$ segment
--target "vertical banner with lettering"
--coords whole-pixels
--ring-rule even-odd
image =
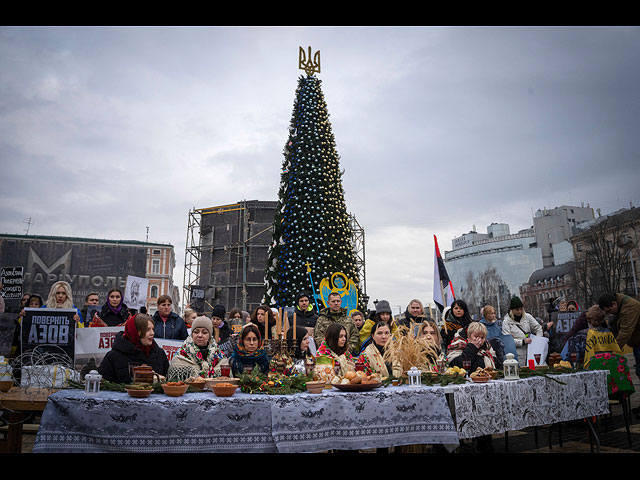
[[[0,284],[2,284],[2,289],[0,292],[5,301],[5,307],[7,311],[18,306],[23,295],[23,267],[2,267],[0,270]]]
[[[573,327],[576,321],[581,314],[581,311],[564,311],[562,312],[552,312],[550,315],[550,320],[554,322],[553,333],[550,339],[550,344],[549,346],[550,352],[554,352],[561,353],[565,339]]]
[[[21,339],[23,354],[38,348],[37,352],[45,352],[57,354],[66,353],[72,361],[74,360],[75,338],[75,321],[73,317],[78,312],[74,309],[27,308],[25,308],[25,315],[22,320],[22,332]]]
[[[145,278],[129,275],[127,278],[124,298],[124,302],[129,308],[139,310],[142,306],[146,306],[148,285],[149,284],[149,280]]]
[[[205,307],[205,287],[201,286],[192,285],[190,288],[191,292],[191,297],[190,302],[191,308],[195,310],[199,314],[203,314]]]

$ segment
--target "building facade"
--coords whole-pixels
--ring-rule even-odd
[[[111,240],[53,236],[22,235],[0,234],[0,267],[7,268],[17,267],[22,269],[21,291],[40,295],[46,300],[52,285],[56,282],[62,280],[71,284],[74,302],[79,309],[83,306],[85,297],[90,292],[98,293],[101,303],[106,302],[107,292],[112,288],[119,288],[124,291],[128,274],[149,279],[149,288],[147,293],[148,307],[155,310],[152,294],[159,293],[173,292],[173,269],[175,265],[173,246],[166,244],[148,243],[132,240]]]
[[[573,263],[569,262],[561,265],[543,268],[533,272],[528,281],[520,287],[519,292],[524,305],[525,311],[535,316],[546,320],[548,317],[548,308],[552,299],[561,298],[567,300],[576,300],[576,287],[573,275]]]

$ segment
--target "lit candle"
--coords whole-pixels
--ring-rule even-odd
[[[296,313],[294,310],[293,317],[293,339],[296,340]]]

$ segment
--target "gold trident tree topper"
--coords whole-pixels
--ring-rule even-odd
[[[304,49],[300,45],[299,50],[299,69],[303,70],[310,76],[315,72],[320,73],[320,51],[315,52],[312,59],[312,50],[310,46],[308,48],[308,55],[306,54]]]

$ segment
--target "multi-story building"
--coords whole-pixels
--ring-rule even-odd
[[[0,267],[22,267],[22,291],[37,294],[46,299],[52,284],[60,280],[66,281],[71,285],[74,303],[81,309],[86,295],[91,292],[98,293],[101,303],[106,302],[107,292],[116,286],[124,291],[128,275],[150,279],[147,295],[149,312],[155,312],[157,296],[167,293],[174,296],[174,305],[178,306],[173,283],[173,270],[175,266],[174,246],[167,244],[151,243],[133,240],[114,240],[53,236],[0,234]]]
[[[575,227],[580,223],[595,219],[592,207],[586,206],[563,206],[550,209],[539,209],[535,214],[533,220],[537,246],[542,250],[543,267],[548,267],[562,263],[568,259],[562,253],[560,259],[556,259],[554,250],[562,247],[574,233]]]
[[[522,300],[526,311],[537,317],[544,319],[548,319],[547,312],[550,304],[549,299],[562,298],[566,300],[576,300],[576,287],[573,275],[573,264],[570,262],[559,265],[540,269],[532,273],[527,283],[520,286],[520,296]]]
[[[541,249],[537,247],[534,228],[525,229],[514,234],[510,233],[509,225],[493,223],[487,227],[487,234],[482,234],[472,231],[459,237],[454,238],[452,242],[453,250],[445,252],[445,264],[457,298],[463,299],[469,306],[472,314],[477,315],[481,307],[485,304],[495,305],[499,314],[504,315],[511,296],[519,293],[519,286],[528,281],[532,273],[543,266]]]

